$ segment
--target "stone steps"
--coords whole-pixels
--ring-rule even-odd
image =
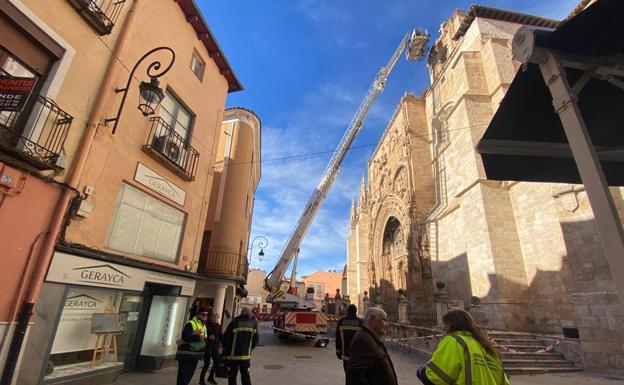
[[[503,344],[499,343],[499,345],[504,346],[504,347],[517,352],[524,352],[533,353],[537,351],[535,350],[543,349],[545,345],[521,345]]]
[[[560,353],[548,352],[538,352],[546,348],[546,339],[553,338],[553,336],[540,335],[531,333],[491,331],[487,334],[495,340],[498,345],[508,350],[502,353],[503,362],[507,373],[513,375],[571,372],[582,371],[582,368],[577,368]]]
[[[508,375],[530,375],[550,373],[558,373],[579,372],[584,370],[577,367],[571,366],[569,367],[557,367],[553,368],[541,367],[523,367],[504,369]]]
[[[570,362],[564,359],[554,360],[533,360],[511,359],[505,359],[504,362],[505,368],[541,367],[557,368],[570,366]]]
[[[513,339],[499,338],[495,338],[495,340],[499,345],[508,346],[516,344],[518,345],[527,346],[537,346],[541,348],[542,348],[546,345],[545,344],[544,340],[532,339]]]

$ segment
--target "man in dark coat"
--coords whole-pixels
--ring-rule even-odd
[[[363,324],[362,320],[357,315],[357,308],[355,304],[350,304],[347,309],[347,316],[340,318],[336,328],[336,354],[337,358],[343,361],[343,367],[346,374],[349,359],[349,348],[354,335],[360,330]]]
[[[251,354],[252,349],[256,347],[259,337],[258,338],[257,322],[252,319],[251,311],[247,308],[243,308],[240,315],[232,320],[228,326],[223,336],[224,356],[223,358],[228,361],[230,370],[228,380],[228,385],[236,385],[236,380],[239,369],[241,374],[241,380],[243,385],[251,385],[251,382],[249,373]]]
[[[206,325],[207,332],[206,347],[204,354],[204,364],[200,374],[199,385],[205,385],[205,376],[211,360],[212,358],[212,367],[209,373],[208,382],[212,384],[218,384],[215,380],[215,374],[217,365],[220,360],[220,354],[219,350],[222,337],[220,321],[221,317],[219,313],[212,313],[210,320]]]
[[[207,333],[205,324],[208,317],[208,310],[202,307],[198,309],[196,315],[190,319],[188,323],[184,326],[182,333],[181,338],[177,340],[178,346],[176,357],[178,364],[177,385],[188,385],[190,382],[197,366],[198,362],[204,356],[205,340]]]
[[[364,326],[354,335],[350,348],[350,357],[347,369],[346,380],[346,385],[398,385],[397,379],[393,364],[390,358],[381,338],[386,334],[388,326],[387,314],[381,308],[374,307],[367,309],[364,319]]]

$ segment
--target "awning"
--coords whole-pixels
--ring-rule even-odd
[[[600,0],[564,23],[554,31],[536,31],[535,36],[535,46],[549,49],[561,54],[568,81],[572,86],[579,84],[578,104],[608,184],[612,186],[624,186],[624,65],[624,0]],[[553,98],[537,64],[530,63],[519,71],[477,147],[477,151],[481,154],[487,179],[571,183],[582,183],[581,178],[560,119],[553,106]],[[611,68],[606,73],[600,69],[604,66]],[[614,70],[613,63],[620,67]]]

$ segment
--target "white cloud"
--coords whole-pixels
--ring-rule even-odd
[[[261,235],[269,238],[269,246],[265,251],[266,259],[261,262],[252,254],[252,266],[272,270],[282,248],[288,238],[328,163],[333,151],[357,107],[359,102],[355,96],[358,92],[351,92],[345,87],[335,82],[320,85],[311,93],[305,96],[301,108],[291,112],[283,125],[267,124],[263,129],[263,158],[261,183],[255,200],[252,236]],[[346,257],[346,237],[348,230],[348,209],[352,198],[359,188],[360,170],[352,170],[350,164],[346,162],[325,203],[320,210],[302,244],[300,259],[300,271],[308,272],[344,264]],[[330,150],[330,153],[301,159],[277,160],[281,158]]]
[[[298,9],[307,17],[316,22],[325,22],[344,23],[350,20],[350,13],[348,12],[348,8],[339,8],[336,3],[332,1],[320,0],[298,0]]]

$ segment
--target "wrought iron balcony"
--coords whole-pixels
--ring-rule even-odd
[[[121,11],[126,0],[67,0],[79,13],[96,31],[100,35],[106,35],[110,34]]]
[[[227,252],[208,252],[205,264],[198,266],[198,273],[207,277],[233,279],[246,284],[248,271],[248,261],[246,256],[235,253]]]
[[[151,117],[151,127],[147,144],[143,146],[144,151],[153,156],[162,163],[173,171],[177,173],[184,179],[190,181],[195,180],[196,171],[199,157],[199,153],[189,144],[187,140],[177,133],[169,124],[159,117]]]
[[[73,119],[74,118],[64,111],[51,99],[41,96],[37,96],[35,102],[30,110],[22,111],[6,111],[0,112],[0,149],[29,163],[41,170],[59,169],[63,167],[58,160]]]

